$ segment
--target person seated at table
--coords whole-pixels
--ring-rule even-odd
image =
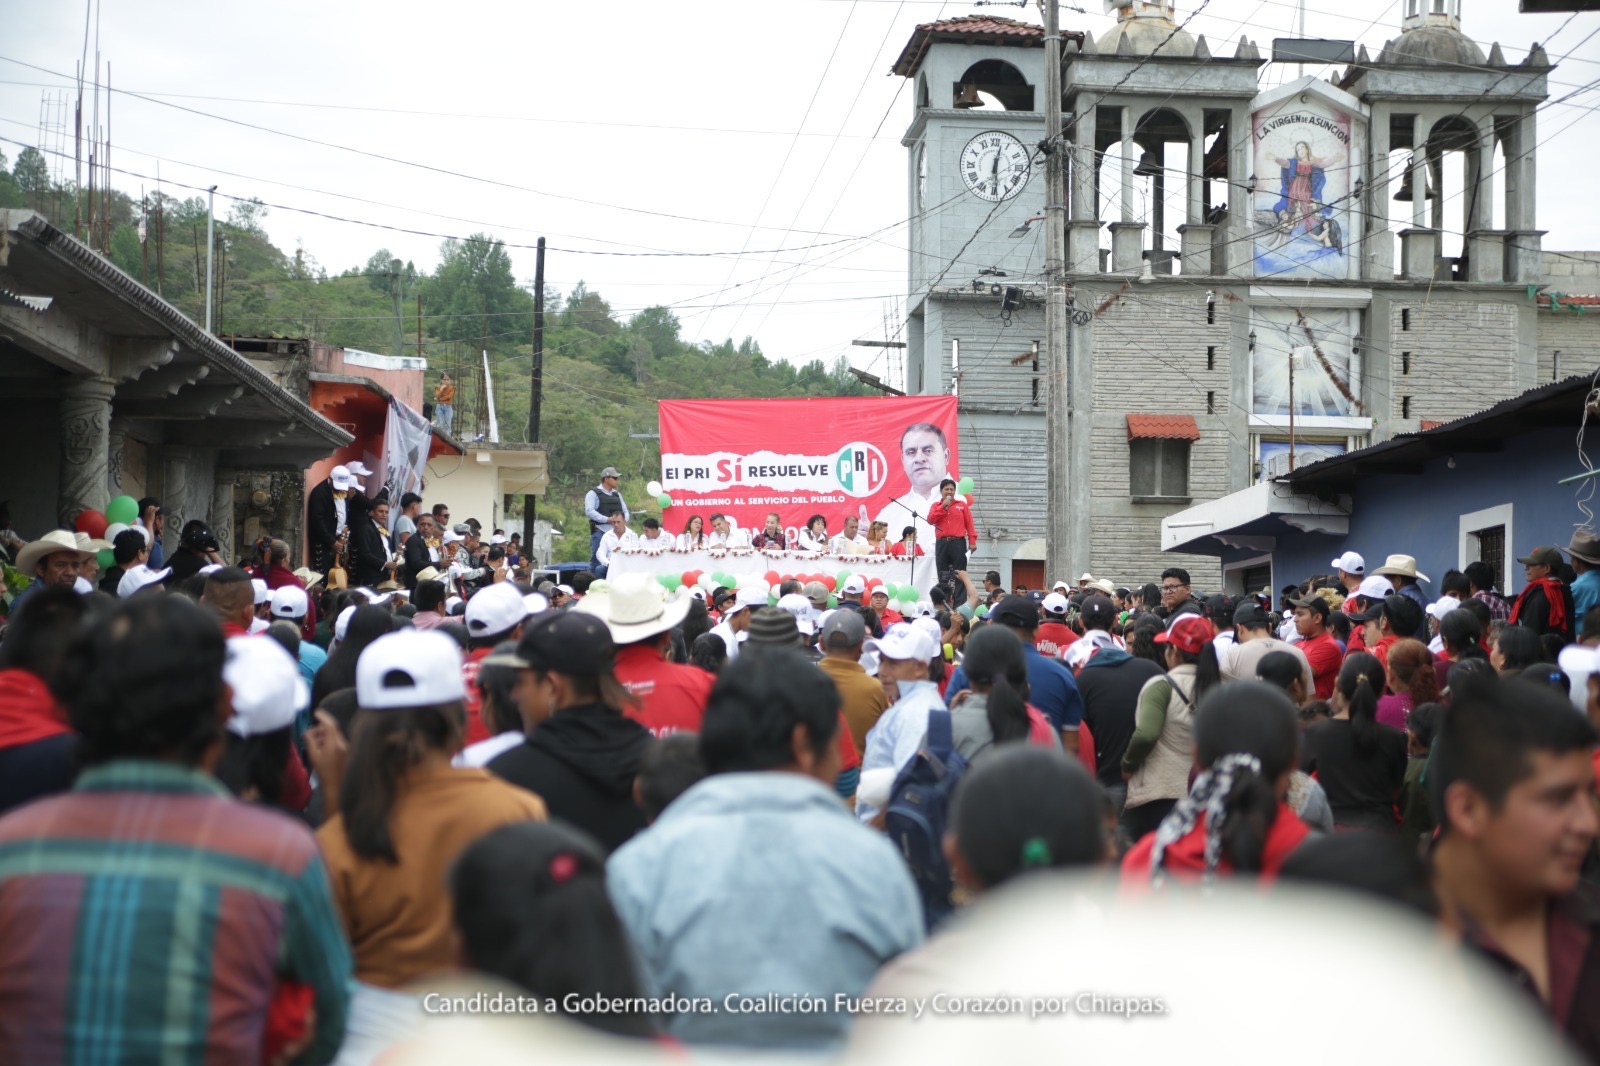
[[[709,546],[709,540],[705,532],[705,525],[704,520],[699,514],[691,515],[677,539],[678,550],[687,551],[701,550]]]
[[[922,556],[926,553],[916,542],[916,531],[914,526],[908,526],[903,529],[901,539],[888,549],[888,554],[895,557]]]
[[[821,553],[829,550],[829,538],[824,515],[816,514],[809,518],[805,528],[799,531],[796,538],[796,545],[801,550]]]

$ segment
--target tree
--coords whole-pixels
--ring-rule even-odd
[[[666,307],[657,306],[644,309],[630,320],[628,329],[642,338],[648,343],[655,358],[666,358],[674,354],[680,342],[680,324],[678,318]]]
[[[531,330],[532,295],[517,286],[504,244],[481,232],[464,241],[446,240],[441,246],[441,264],[423,294],[431,318],[438,323],[436,333],[444,338],[474,341],[487,335],[491,347],[500,348],[525,340]]]
[[[43,155],[35,147],[25,147],[19,155],[12,173],[18,187],[37,205],[50,190],[50,181],[48,165]]]
[[[611,306],[599,294],[589,290],[581,279],[567,297],[563,317],[563,325],[572,328],[581,329],[598,336],[609,336],[621,328],[612,316]]]
[[[8,168],[5,154],[0,151],[0,208],[17,208],[26,207],[28,203],[28,198],[17,183],[12,173]]]
[[[267,235],[262,223],[267,213],[267,207],[257,197],[246,200],[235,201],[227,217],[228,224],[239,230],[261,239],[265,240]]]

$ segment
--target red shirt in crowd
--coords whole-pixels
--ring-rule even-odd
[[[1047,621],[1041,624],[1036,631],[1035,646],[1048,642],[1054,644],[1057,649],[1056,657],[1079,639],[1080,635],[1064,623]]]
[[[1316,697],[1320,699],[1331,699],[1343,657],[1338,643],[1329,632],[1325,631],[1316,637],[1303,640],[1296,646],[1304,653],[1313,670]]]
[[[1309,827],[1291,808],[1280,802],[1277,813],[1267,834],[1263,849],[1261,870],[1255,876],[1263,883],[1272,883],[1286,858],[1310,835]],[[1164,869],[1176,880],[1197,880],[1205,870],[1206,819],[1203,814],[1193,830],[1167,847],[1164,854]],[[1148,889],[1151,883],[1151,856],[1156,834],[1152,831],[1134,845],[1122,860],[1120,879],[1123,888]],[[1218,873],[1232,873],[1232,868],[1225,856],[1218,865]]]
[[[957,497],[947,506],[942,499],[932,504],[929,509],[928,520],[933,526],[937,537],[964,537],[968,542],[969,550],[975,548],[977,535],[970,508],[965,501]]]
[[[627,690],[642,701],[640,707],[627,710],[627,715],[646,727],[655,737],[664,737],[677,732],[698,732],[715,677],[696,667],[669,663],[651,641],[618,647],[615,662],[615,675]]]
[[[481,661],[492,653],[492,647],[483,647],[471,651],[467,654],[463,666],[463,673],[466,689],[466,731],[465,746],[490,738],[491,734],[487,726],[482,720],[481,707],[481,693],[477,680],[481,665]]]
[[[906,557],[908,554],[905,541],[896,541],[888,550],[888,555],[896,557]],[[915,556],[920,557],[926,554],[920,545],[915,546]]]

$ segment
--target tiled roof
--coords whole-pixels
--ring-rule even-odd
[[[1166,414],[1131,414],[1127,415],[1128,439],[1152,439],[1199,440],[1200,434],[1195,418],[1190,415]]]
[[[1444,421],[1423,419],[1420,422],[1420,431],[1426,431],[1437,428],[1445,424]]]
[[[1551,309],[1553,305],[1558,310],[1562,308],[1577,308],[1600,307],[1600,295],[1541,292],[1537,298],[1537,306],[1542,309]]]
[[[957,17],[917,26],[892,68],[894,74],[909,77],[914,76],[930,44],[936,40],[956,41],[1028,47],[1043,47],[1043,26],[986,14]]]

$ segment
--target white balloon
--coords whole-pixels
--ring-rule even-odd
[[[720,586],[719,583],[712,573],[707,572],[702,574],[697,583],[704,589],[709,592]]]
[[[759,584],[762,584],[761,576],[753,572],[749,572],[741,574],[735,575],[736,580],[736,588],[740,590],[752,588]]]
[[[653,480],[647,483],[646,489],[648,494],[653,497],[658,496],[662,493],[663,487],[659,481]]]
[[[123,523],[113,523],[107,527],[102,539],[110,542],[114,542],[117,535],[131,527]]]

